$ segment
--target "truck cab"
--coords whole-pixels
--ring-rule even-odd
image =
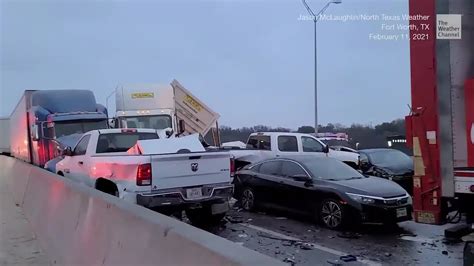
[[[115,92],[116,100],[116,114],[113,122],[115,128],[149,128],[157,130],[168,129],[177,134],[189,135],[196,133],[204,136],[210,131],[212,127],[217,126],[217,122],[219,115],[212,110],[196,97],[186,90],[178,81],[174,80],[170,84],[160,85],[154,84],[132,85],[125,85],[117,87]]]
[[[103,129],[108,127],[107,122],[107,111],[105,107],[97,103],[94,94],[88,90],[26,90],[10,117],[10,134],[11,152],[13,156],[17,158],[41,167],[47,162],[59,155],[59,151],[65,146],[72,145],[85,132],[96,129]]]
[[[173,88],[168,85],[151,85],[147,86],[127,86],[119,87],[116,91],[116,112],[115,127],[120,128],[147,128],[159,130],[168,128],[177,129],[177,124],[174,105],[174,95]]]

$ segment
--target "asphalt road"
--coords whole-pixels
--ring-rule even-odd
[[[377,225],[367,225],[344,232],[330,230],[317,225],[306,217],[289,216],[285,213],[281,213],[264,210],[263,212],[253,213],[233,209],[227,218],[227,222],[215,227],[203,229],[264,254],[295,265],[328,265],[340,263],[342,265],[462,265],[462,255],[463,243],[451,244],[443,242],[444,229],[453,225],[436,226],[432,225],[418,224],[410,221],[401,223],[396,227],[389,228]],[[346,262],[341,261],[340,257],[346,255],[354,255],[358,261]]]

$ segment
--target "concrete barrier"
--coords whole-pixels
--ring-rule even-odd
[[[19,201],[42,246],[55,264],[64,265],[278,265],[283,263],[171,218],[84,186],[12,158],[0,156],[0,178],[8,178],[11,191]]]

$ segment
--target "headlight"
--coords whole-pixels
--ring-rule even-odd
[[[360,203],[368,204],[372,204],[375,203],[375,199],[369,196],[362,195],[350,193],[346,193],[350,198]]]
[[[411,205],[413,204],[413,202],[412,197],[408,194],[406,195],[408,196],[407,203]]]

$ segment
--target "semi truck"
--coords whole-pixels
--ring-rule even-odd
[[[10,153],[10,143],[9,118],[7,117],[0,117],[0,154],[9,155]]]
[[[474,6],[470,0],[410,0],[410,16],[425,16],[428,20],[413,20],[410,27],[411,73],[411,112],[406,118],[406,142],[413,149],[414,167],[413,185],[414,189],[413,201],[415,221],[422,223],[440,224],[452,221],[456,217],[460,217],[459,213],[466,213],[468,223],[474,221],[474,61]],[[461,24],[462,38],[453,40],[437,38],[437,20],[438,14],[458,14]],[[419,42],[415,36],[430,36]],[[434,26],[424,29],[421,24]],[[459,215],[453,215],[456,210]],[[417,28],[423,29],[417,32]]]
[[[219,118],[219,114],[215,112],[182,86],[177,80],[173,80],[170,84],[164,85],[127,85],[117,87],[115,92],[116,100],[116,114],[114,120],[114,127],[119,128],[141,128],[164,129],[170,128],[175,133],[186,135],[197,133],[204,136],[214,127],[217,127],[217,122]]]
[[[10,116],[10,146],[12,156],[19,159],[41,167],[50,160],[60,155],[61,146],[72,146],[83,133],[95,129],[103,129],[108,127],[107,120],[107,111],[105,107],[97,103],[93,93],[88,90],[26,90]]]

